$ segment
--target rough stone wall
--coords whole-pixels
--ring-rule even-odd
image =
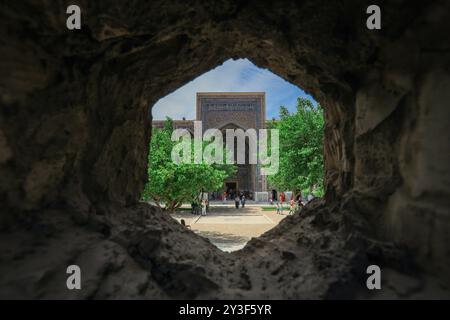
[[[257,1],[240,2],[228,1],[209,2],[163,1],[78,1],[82,11],[82,31],[68,31],[65,27],[67,1],[26,1],[1,3],[0,8],[0,176],[1,228],[10,232],[24,224],[32,236],[37,223],[52,210],[74,218],[78,223],[92,223],[107,235],[115,232],[120,215],[136,205],[145,180],[148,140],[150,133],[149,107],[162,97],[229,58],[246,58],[312,93],[325,108],[326,126],[325,131],[326,201],[318,219],[322,222],[329,215],[347,218],[337,224],[343,239],[365,221],[364,234],[406,246],[421,267],[450,284],[449,221],[449,162],[448,135],[450,70],[448,44],[450,10],[447,1],[381,1],[383,27],[382,31],[368,31],[365,27],[367,2],[354,0],[342,1],[306,1],[280,3]],[[306,226],[295,225],[295,219],[291,219],[264,237],[278,239],[277,248],[291,247]],[[267,297],[305,297],[298,286],[287,293],[266,293]],[[311,265],[308,272],[321,275],[333,266]],[[332,297],[332,285],[328,283],[317,297]],[[161,228],[174,228],[169,220],[156,220]],[[219,288],[233,286],[223,279],[212,282]],[[259,264],[242,262],[238,256],[236,261],[248,269]],[[315,248],[324,239],[318,235],[314,244],[302,244]],[[323,223],[330,231],[338,228],[332,223]],[[252,296],[263,296],[261,291],[253,291]]]

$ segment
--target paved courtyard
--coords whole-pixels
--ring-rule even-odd
[[[260,205],[248,205],[244,208],[235,209],[233,201],[226,204],[211,204],[209,213],[205,216],[192,215],[188,210],[172,214],[172,217],[179,221],[183,218],[188,226],[189,225],[193,231],[202,236],[207,238],[215,245],[222,250],[228,252],[239,250],[253,237],[257,237],[275,226],[287,215],[288,211],[286,209],[283,215],[277,215],[275,209],[271,211],[264,211]]]

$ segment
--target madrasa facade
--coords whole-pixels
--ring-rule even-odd
[[[184,119],[180,120],[173,119],[173,129],[187,129],[193,136],[194,132],[194,121],[202,121],[202,132],[212,128],[221,130],[225,136],[225,129],[243,129],[241,130],[254,129],[257,131],[266,127],[265,92],[199,92],[196,96],[196,120],[188,120]],[[260,174],[260,166],[257,164],[249,164],[247,160],[244,164],[236,164],[237,168],[236,173],[225,180],[222,189],[218,190],[210,190],[210,198],[213,200],[222,199],[225,192],[228,199],[233,199],[237,192],[246,195],[247,199],[254,200],[258,200],[262,197],[267,198],[267,177]],[[155,128],[162,128],[164,124],[164,120],[154,120],[151,125]],[[246,158],[248,161],[248,142],[246,142]]]

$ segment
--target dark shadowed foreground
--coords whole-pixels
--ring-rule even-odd
[[[450,62],[449,58],[450,10],[448,1],[399,1],[380,4],[383,18],[381,31],[369,31],[365,26],[367,1],[312,1],[279,3],[218,1],[213,4],[201,2],[191,5],[183,1],[81,1],[83,28],[79,31],[66,30],[66,2],[19,1],[0,5],[0,107],[0,199],[1,205],[0,298],[414,298],[449,297],[450,275],[450,183],[449,140]],[[146,171],[150,126],[149,107],[166,94],[230,58],[245,58],[312,93],[325,109],[325,199],[312,202],[301,214],[285,218],[278,226],[233,254],[223,253],[206,240],[181,227],[172,217],[138,201]],[[367,265],[376,263],[382,268],[383,290],[370,293],[365,286]],[[76,263],[82,268],[82,291],[66,290],[66,267]]]

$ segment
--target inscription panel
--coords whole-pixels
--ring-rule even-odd
[[[257,111],[258,107],[258,103],[257,99],[245,99],[247,100],[228,98],[230,99],[203,99],[202,103],[203,107],[202,108],[203,112],[253,112]]]
[[[244,129],[252,128],[257,129],[264,127],[265,111],[264,99],[265,95],[262,93],[204,93],[206,94],[199,93],[197,96],[197,119],[202,120],[204,130],[211,128],[221,128],[225,125],[231,123]]]

